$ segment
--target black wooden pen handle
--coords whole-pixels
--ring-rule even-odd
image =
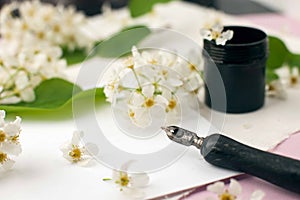
[[[201,149],[201,153],[204,157],[206,161],[214,165],[224,168],[242,172],[258,177],[274,184],[289,190],[300,194],[300,161],[291,158],[285,157],[267,152],[256,149],[240,143],[234,140],[222,135],[218,134],[214,134],[204,138]]]

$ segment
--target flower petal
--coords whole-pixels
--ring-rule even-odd
[[[135,114],[134,118],[130,118],[134,124],[142,128],[144,128],[150,125],[152,121],[152,120],[149,110],[144,108],[138,108],[134,110]]]
[[[251,196],[250,200],[262,200],[264,198],[265,194],[263,191],[259,190],[255,190],[251,195]]]
[[[168,105],[169,102],[165,97],[161,95],[157,95],[155,98],[155,104],[164,108]]]
[[[113,170],[112,175],[112,179],[114,182],[119,180],[121,175],[123,172],[117,171],[118,170]]]
[[[212,36],[211,31],[207,29],[202,29],[201,28],[200,33],[204,39],[211,41],[213,39]]]
[[[0,110],[0,127],[3,127],[5,124],[5,120],[6,112],[4,110]]]
[[[212,184],[207,186],[207,190],[216,194],[220,195],[224,192],[225,184],[222,182],[216,182]]]
[[[20,143],[16,143],[6,142],[4,143],[3,143],[1,147],[1,151],[5,152],[12,155],[18,156],[22,151],[22,149]]]
[[[134,174],[130,176],[130,183],[131,187],[135,188],[144,187],[148,185],[149,183],[150,178],[149,177],[146,173],[142,173],[138,174]]]
[[[12,168],[15,162],[14,160],[8,159],[7,161],[2,164],[2,166],[4,170],[8,170]]]
[[[29,87],[25,89],[20,92],[21,99],[25,102],[31,102],[35,100],[35,94],[33,88]]]
[[[131,52],[132,50],[132,53],[134,65],[135,68],[140,66],[144,66],[142,65],[146,64],[146,61],[144,61],[141,55],[138,50],[135,46],[133,46]]]
[[[141,94],[137,92],[133,92],[130,96],[129,104],[134,106],[138,107],[144,104],[145,99]]]
[[[11,122],[9,123],[4,126],[3,130],[7,135],[12,136],[18,135],[20,132],[20,127],[21,119],[20,117],[16,117],[16,120],[13,122]]]
[[[10,96],[12,97],[10,97],[5,98],[4,96],[4,98],[0,100],[0,104],[16,104],[20,102],[21,102],[21,98],[20,98],[16,96]]]
[[[211,28],[213,31],[221,33],[223,30],[223,26],[219,23],[215,23]]]
[[[89,156],[85,158],[80,160],[81,161],[77,162],[78,165],[82,167],[90,167],[91,166],[93,162],[92,163],[93,159],[91,156]]]
[[[227,41],[232,39],[233,35],[233,31],[231,30],[227,30],[227,31],[222,33],[221,36],[216,39],[216,44],[219,45],[225,45]]]
[[[270,83],[269,84],[269,91],[267,92],[269,96],[273,96],[279,99],[286,100],[288,95],[287,96],[287,92],[284,86],[280,80],[275,80]],[[271,88],[273,89],[270,89]]]
[[[234,179],[230,179],[230,182],[228,190],[230,194],[232,194],[236,196],[240,194],[241,194],[242,190],[242,188],[238,181]]]
[[[100,151],[99,148],[96,144],[92,143],[87,143],[85,146],[86,151],[85,149],[86,154],[88,154],[92,156],[93,155],[97,156],[97,154],[98,156]]]
[[[77,131],[77,130],[73,132],[73,136],[71,142],[73,145],[78,145],[80,142],[82,134],[82,131]]]
[[[224,46],[225,45],[227,40],[225,38],[221,37],[217,38],[216,39],[216,45],[223,45]]]
[[[147,85],[142,88],[142,92],[147,98],[151,98],[153,96],[155,88],[153,85]]]

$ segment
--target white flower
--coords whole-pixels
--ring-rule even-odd
[[[87,166],[92,161],[92,157],[91,153],[96,154],[98,154],[98,148],[93,148],[93,152],[89,152],[88,149],[89,149],[88,145],[85,146],[81,144],[80,137],[81,139],[82,132],[78,131],[74,131],[73,134],[72,140],[71,141],[66,143],[60,148],[63,153],[63,157],[72,163],[76,163],[82,166]],[[91,145],[93,144],[88,144]]]
[[[15,162],[15,161],[10,158],[8,154],[1,150],[3,149],[0,147],[0,167],[4,169],[4,170],[8,170],[12,168]]]
[[[17,156],[22,152],[21,145],[19,141],[19,137],[21,130],[21,118],[17,116],[15,121],[6,123],[4,117],[5,119],[5,111],[1,110],[0,113],[0,122],[1,120],[0,129],[0,166],[4,169],[6,170],[11,168],[15,162],[11,158],[11,156]]]
[[[226,188],[224,182],[216,182],[212,184],[207,186],[207,190],[214,193],[218,195],[218,198],[216,199],[223,200],[238,200],[238,194],[239,196],[242,192],[242,188],[238,181],[234,179],[230,179],[230,183],[228,188]],[[257,190],[252,193],[250,200],[262,200],[264,196],[264,194],[262,191],[258,190]],[[214,200],[217,198],[210,197],[206,199],[209,200]]]
[[[209,28],[201,29],[201,34],[205,40],[206,39],[210,41],[214,39],[217,45],[222,45],[224,46],[227,41],[232,39],[233,35],[233,31],[232,30],[228,30],[224,32],[223,31],[223,26],[218,23],[216,23]]]
[[[146,127],[150,125],[152,121],[150,114],[150,110],[156,106],[166,107],[168,104],[168,102],[163,96],[155,94],[155,86],[153,85],[147,85],[143,87],[141,91],[134,91],[131,96],[128,103],[128,107],[129,109],[128,114],[132,122],[136,125],[140,127]]]
[[[276,97],[276,98],[284,100],[287,99],[287,94],[286,90],[284,86],[280,80],[273,80],[275,81],[271,81],[267,86],[267,95],[271,97]]]
[[[146,173],[142,173],[128,174],[126,171],[128,167],[127,163],[121,167],[121,171],[114,170],[113,169],[112,178],[105,178],[102,180],[116,185],[119,190],[133,198],[142,198],[144,195],[142,188],[146,187],[149,183],[150,178],[149,177]]]

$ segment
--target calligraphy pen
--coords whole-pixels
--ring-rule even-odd
[[[188,146],[192,145],[198,148],[206,161],[213,165],[231,170],[242,172],[258,177],[283,188],[300,194],[300,161],[290,158],[278,155],[251,147],[238,142],[230,138],[220,134],[213,134],[204,138],[202,137],[198,137],[196,133],[187,130],[176,126],[161,127],[171,140],[183,145]]]

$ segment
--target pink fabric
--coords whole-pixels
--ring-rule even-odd
[[[264,191],[266,195],[265,196],[264,200],[300,200],[300,195],[296,194],[280,188],[264,181],[260,179],[251,176],[247,176],[239,181],[243,189],[242,194],[238,197],[245,200],[250,199],[250,197],[252,192],[258,189]],[[300,159],[300,152],[299,148],[300,140],[300,132],[293,135],[288,139],[283,142],[278,146],[274,150],[276,153],[287,156],[297,159]],[[200,200],[205,199],[210,196],[217,196],[210,192],[206,191],[202,191],[192,195],[184,199],[189,200]]]
[[[245,15],[238,18],[249,20],[247,21],[249,21],[266,28],[273,29],[287,34],[296,36],[300,36],[300,19],[298,19],[291,17],[282,15],[274,14],[255,14],[251,15]]]

